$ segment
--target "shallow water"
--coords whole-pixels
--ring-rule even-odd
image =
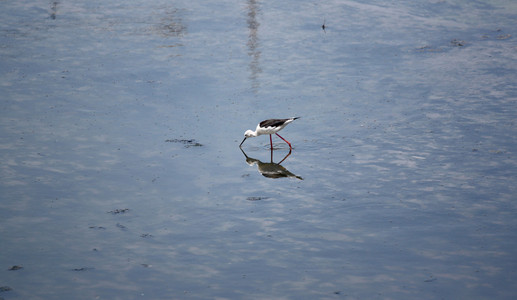
[[[324,1],[284,1],[272,3],[251,0],[210,3],[191,1],[97,1],[1,2],[0,35],[0,193],[0,287],[0,297],[7,299],[391,299],[512,299],[515,295],[516,250],[517,117],[516,6],[512,1]],[[301,116],[279,133],[293,144],[293,150],[275,136],[273,155],[266,135],[245,141],[242,152],[238,146],[246,129],[253,129],[262,119]],[[270,178],[272,170],[287,177]]]

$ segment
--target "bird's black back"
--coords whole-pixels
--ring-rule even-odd
[[[291,120],[289,119],[269,119],[263,121],[259,124],[261,128],[274,127],[279,127],[283,125],[287,120]],[[298,119],[298,117],[294,118],[292,119]]]

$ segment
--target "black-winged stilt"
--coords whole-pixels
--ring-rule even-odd
[[[273,149],[271,135],[274,133],[283,140],[289,145],[290,149],[292,149],[291,144],[281,136],[276,133],[281,130],[290,123],[300,117],[293,117],[295,118],[281,119],[270,119],[260,122],[257,126],[255,131],[248,130],[244,133],[245,137],[239,146],[240,147],[244,142],[247,138],[256,137],[260,135],[269,134],[270,136],[270,141],[271,149]]]

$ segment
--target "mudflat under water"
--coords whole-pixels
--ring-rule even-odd
[[[46,1],[0,1],[0,298],[15,299],[514,299],[517,291],[514,278],[517,270],[517,88],[516,4],[512,1],[290,1],[271,2],[259,1]],[[266,118],[301,117],[279,133],[293,144],[293,150],[275,136],[273,153],[267,135],[249,139],[239,148],[244,132]]]

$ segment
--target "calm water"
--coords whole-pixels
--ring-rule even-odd
[[[0,298],[9,299],[512,299],[516,297],[517,247],[517,42],[517,5],[512,1],[256,1],[27,1],[0,1]],[[294,147],[290,155],[288,145],[274,136],[275,151],[271,154],[267,135],[245,141],[242,152],[238,146],[246,129],[253,129],[262,119],[301,116],[281,133]],[[266,172],[272,170],[287,177],[273,178]]]

